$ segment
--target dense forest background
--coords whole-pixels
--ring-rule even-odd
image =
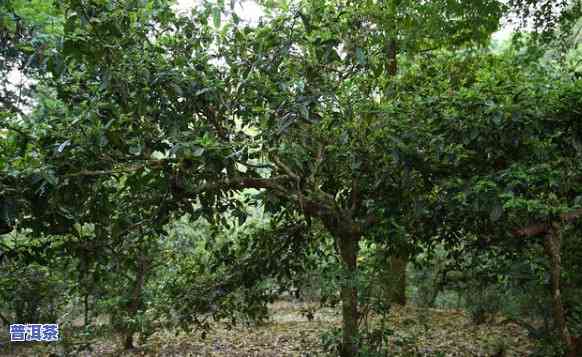
[[[84,355],[363,356],[582,356],[582,1],[488,0],[265,0],[251,3],[263,13],[257,21],[245,21],[238,10],[246,1],[198,1],[186,12],[167,0],[2,0],[0,10],[0,354],[68,356]],[[10,343],[8,325],[16,323],[59,323],[59,343]],[[491,39],[502,29],[511,34],[505,41]]]

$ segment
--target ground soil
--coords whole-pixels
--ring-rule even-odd
[[[71,356],[213,356],[217,357],[270,356],[316,356],[335,355],[325,351],[322,342],[322,335],[340,325],[340,318],[336,309],[318,309],[309,320],[302,311],[317,309],[315,304],[282,301],[271,305],[272,317],[270,321],[261,325],[239,326],[229,329],[220,324],[203,339],[199,334],[190,334],[178,333],[174,330],[162,329],[149,338],[146,343],[131,351],[126,352],[119,350],[119,341],[113,337],[98,339],[92,343],[91,350],[80,351],[73,342],[68,347]],[[503,324],[493,321],[487,324],[473,325],[463,311],[417,308],[413,306],[401,307],[397,306],[392,308],[388,320],[391,334],[385,342],[390,352],[389,356],[493,356],[503,349],[503,356],[528,356],[533,350],[533,343],[522,328],[513,324]],[[20,346],[6,344],[0,348],[0,355],[25,356],[65,356],[62,346],[37,343],[36,345]]]

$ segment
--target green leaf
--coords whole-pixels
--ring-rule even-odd
[[[306,104],[305,103],[301,103],[299,106],[299,110],[302,116],[305,120],[309,120],[309,112]]]
[[[74,223],[73,228],[74,226],[74,228],[80,237],[81,236],[83,235],[83,231],[82,226],[78,223]]]
[[[202,88],[204,89],[198,90],[195,94],[195,96],[198,96],[207,92],[211,90],[211,88],[207,87],[206,88]]]
[[[358,47],[356,50],[356,59],[358,64],[361,65],[365,65],[366,63],[366,56],[362,48]]]
[[[203,155],[205,151],[205,149],[204,148],[199,146],[195,146],[192,151],[192,155],[196,157],[199,157]]]
[[[503,208],[501,204],[497,203],[493,208],[490,213],[490,217],[491,221],[495,222],[499,220],[503,214]]]
[[[218,7],[214,7],[212,10],[212,14],[213,22],[214,26],[218,28],[221,24],[221,9]]]
[[[130,154],[135,155],[139,155],[141,153],[142,149],[142,145],[141,144],[138,144],[130,146],[129,150]]]
[[[172,87],[176,95],[181,97],[185,95],[184,94],[181,87],[178,85],[174,83],[172,83]]]

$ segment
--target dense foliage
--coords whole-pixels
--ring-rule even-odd
[[[208,332],[212,321],[262,321],[268,316],[268,305],[285,294],[314,295],[333,307],[341,302],[342,330],[327,337],[327,349],[343,356],[388,354],[386,317],[392,303],[406,303],[406,262],[415,261],[420,303],[434,305],[442,291],[458,291],[477,324],[500,312],[544,338],[554,337],[555,347],[574,357],[582,347],[578,218],[582,215],[582,126],[582,84],[579,79],[580,2],[484,1],[262,1],[267,13],[256,26],[246,23],[223,1],[201,3],[187,15],[178,15],[169,1],[71,0],[62,3],[13,1],[0,4],[0,75],[0,234],[2,315],[3,323],[59,320],[71,324],[82,315],[87,337],[97,334],[97,320],[107,314],[113,319],[106,326],[122,337],[124,348],[133,348],[135,332],[144,340],[164,326]],[[489,49],[491,35],[500,28],[505,15],[533,25],[500,52]],[[522,318],[515,311],[527,306],[534,293],[541,308]],[[15,75],[25,78],[19,85],[10,81]]]

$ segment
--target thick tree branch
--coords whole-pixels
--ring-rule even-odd
[[[306,212],[305,207],[305,200],[302,187],[301,186],[301,180],[299,176],[294,172],[286,165],[275,155],[273,155],[272,159],[276,166],[287,174],[295,180],[295,184],[299,206],[304,213]]]
[[[354,214],[359,207],[360,205],[360,198],[359,191],[358,180],[356,177],[352,177],[351,190],[351,213]]]
[[[290,180],[289,176],[282,175],[269,178],[252,178],[240,177],[230,178],[213,182],[206,183],[198,187],[193,193],[196,195],[201,193],[218,189],[243,189],[247,188],[264,189],[269,189],[288,194],[290,191],[276,182],[286,181]]]
[[[170,159],[168,160],[148,160],[146,164],[126,167],[117,169],[107,170],[84,170],[74,173],[65,174],[64,177],[94,176],[101,176],[114,175],[134,172],[139,171],[146,168],[158,168],[162,167],[168,163],[175,160]]]
[[[233,161],[244,166],[254,168],[262,169],[266,168],[269,169],[273,169],[273,166],[269,164],[253,164],[246,162],[234,159],[236,160]]]
[[[545,234],[549,232],[552,227],[549,223],[542,223],[538,224],[535,224],[525,227],[518,229],[513,230],[513,235],[520,237],[530,237]],[[582,209],[579,209],[572,212],[560,214],[560,220],[565,223],[571,222],[577,219],[582,216]]]
[[[210,105],[207,107],[206,116],[214,128],[218,136],[225,141],[228,141],[228,136],[224,128],[219,121],[217,117],[216,112],[217,112],[213,105]]]
[[[300,180],[299,176],[294,172],[277,157],[278,156],[273,155],[272,158],[273,161],[278,168],[285,172],[285,174],[286,174],[291,177],[295,180],[299,182]]]
[[[377,223],[381,220],[375,215],[370,215],[365,219],[364,224],[367,225],[372,225]]]
[[[124,169],[112,170],[83,170],[76,173],[72,173],[64,175],[66,177],[99,176],[105,176],[121,174],[129,173],[133,172],[138,171],[145,168],[144,164],[136,167],[129,167]]]

